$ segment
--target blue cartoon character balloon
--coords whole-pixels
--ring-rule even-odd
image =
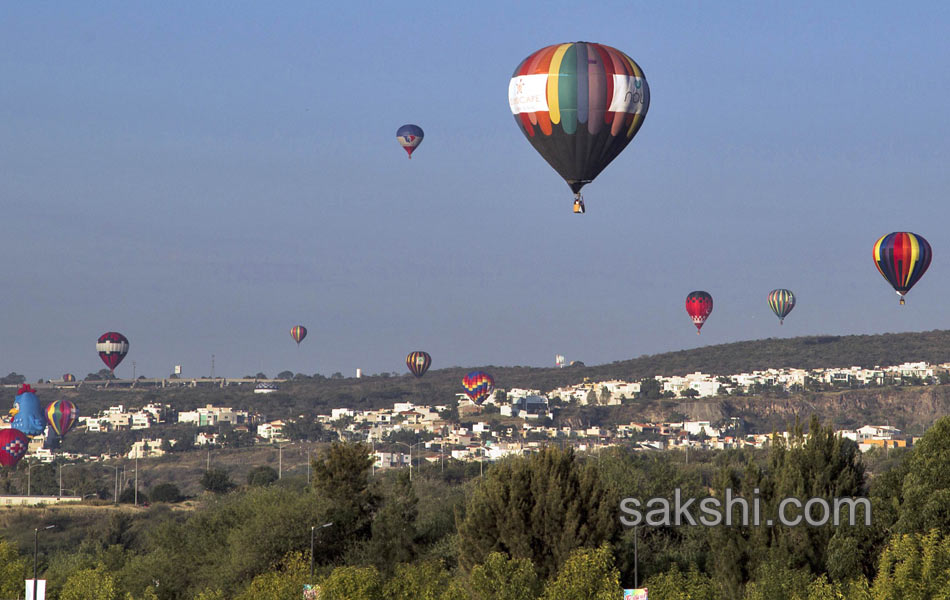
[[[12,417],[12,427],[29,436],[39,435],[44,432],[46,425],[45,415],[35,392],[29,384],[24,384],[17,392],[13,409],[9,412]]]

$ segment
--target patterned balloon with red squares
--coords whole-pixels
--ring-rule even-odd
[[[16,429],[6,429],[0,430],[0,465],[7,467],[13,467],[26,455],[28,448],[29,440],[26,435]]]
[[[713,301],[712,297],[708,292],[702,291],[693,291],[687,296],[686,303],[686,309],[693,322],[697,329],[697,335],[699,335],[701,328],[711,313],[713,308]]]
[[[68,400],[58,400],[53,402],[47,407],[46,412],[47,420],[50,426],[57,435],[61,437],[65,435],[73,426],[77,420],[78,416],[78,412],[75,404]]]

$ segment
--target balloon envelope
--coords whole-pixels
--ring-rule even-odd
[[[74,403],[68,400],[58,400],[53,402],[47,407],[46,412],[47,421],[54,432],[61,437],[65,435],[74,425],[78,417],[78,412]]]
[[[290,331],[292,337],[296,342],[299,345],[304,338],[305,338],[307,334],[307,330],[303,325],[298,325],[293,327]]]
[[[771,309],[780,319],[780,324],[782,324],[785,318],[794,307],[796,302],[795,296],[790,290],[784,289],[775,289],[770,292],[768,296],[768,302]]]
[[[29,440],[25,434],[16,429],[9,428],[0,430],[0,465],[7,467],[14,467],[27,452],[28,448]]]
[[[110,370],[114,370],[121,362],[129,351],[129,343],[127,338],[120,333],[114,332],[108,332],[103,334],[99,337],[96,345],[96,349],[102,361]]]
[[[422,128],[417,125],[411,124],[407,124],[400,127],[397,131],[397,139],[400,144],[407,153],[410,159],[413,152],[423,141],[424,135]]]
[[[14,402],[12,427],[29,436],[42,434],[47,424],[45,415],[33,388],[28,384],[24,384],[18,390]]]
[[[693,291],[687,296],[686,303],[686,309],[697,329],[698,335],[704,323],[712,311],[713,307],[713,300],[710,294],[704,291]]]
[[[894,232],[878,239],[873,248],[873,259],[878,270],[901,297],[900,304],[904,303],[904,296],[916,283],[923,275],[929,267],[932,257],[932,250],[929,243],[920,235],[908,232]]]
[[[623,151],[640,129],[649,107],[650,93],[643,71],[629,56],[612,47],[595,43],[578,42],[553,45],[538,50],[523,60],[515,70],[509,83],[509,104],[516,123],[534,148],[565,180],[576,195]]]
[[[495,383],[492,377],[487,373],[480,371],[474,371],[463,377],[462,384],[466,394],[474,403],[479,404],[489,397],[492,393],[494,389]]]
[[[67,373],[62,376],[63,381],[68,383],[69,382],[75,382],[76,379],[74,374],[69,373]]]
[[[413,351],[407,357],[406,362],[407,366],[412,374],[417,377],[422,377],[429,368],[431,364],[431,357],[427,352],[421,351]]]

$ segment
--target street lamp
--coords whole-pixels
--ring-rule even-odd
[[[63,489],[62,474],[62,470],[64,466],[72,466],[70,465],[64,465],[61,461],[59,464],[59,497],[63,496],[62,495]]]
[[[412,471],[413,467],[412,454],[412,448],[420,444],[425,443],[424,441],[417,442],[411,445],[407,443],[397,441],[392,443],[405,446],[409,449],[409,477],[410,483],[412,480]]]
[[[333,525],[332,521],[316,527],[318,526],[311,526],[311,545],[310,552],[311,550],[310,563],[310,583],[313,584],[314,566],[314,535],[315,529],[321,529],[326,528]]]
[[[38,532],[41,528],[34,528],[34,554],[33,577],[33,600],[36,600],[37,596],[37,566],[38,544]],[[48,530],[57,526],[55,525],[51,525],[43,527],[44,530]]]

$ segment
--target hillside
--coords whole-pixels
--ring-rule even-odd
[[[154,401],[169,403],[177,410],[187,410],[210,403],[263,412],[268,418],[280,418],[328,411],[336,406],[363,409],[390,407],[394,402],[407,401],[442,403],[450,401],[461,390],[460,379],[470,370],[481,369],[493,374],[499,389],[518,387],[548,391],[564,385],[610,379],[637,380],[655,375],[681,375],[697,371],[724,375],[772,367],[797,367],[886,366],[911,361],[944,362],[950,360],[950,330],[929,332],[852,336],[825,336],[747,341],[653,355],[596,366],[558,368],[508,367],[497,366],[434,368],[419,380],[409,375],[335,379],[302,377],[283,385],[279,393],[262,396],[245,387],[214,388],[210,387],[122,390],[98,390],[90,386],[75,390],[44,391],[42,399],[47,402],[58,396],[72,398],[79,406],[82,414],[90,414],[115,404],[137,406]],[[672,410],[670,402],[664,402],[665,409]]]

